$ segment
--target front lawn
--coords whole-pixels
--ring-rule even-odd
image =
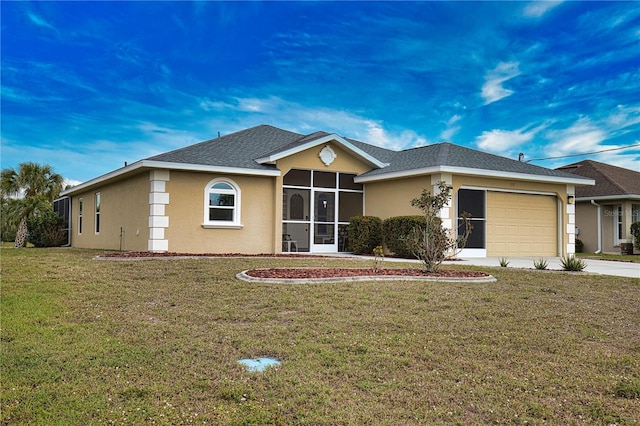
[[[96,251],[69,249],[1,249],[2,293],[0,348],[1,386],[0,424],[220,424],[243,425],[275,424],[388,425],[461,424],[632,424],[640,421],[640,279],[502,268],[484,269],[499,280],[490,284],[461,284],[422,282],[363,282],[324,284],[251,284],[234,279],[239,270],[277,266],[368,266],[366,261],[314,258],[245,258],[126,260],[93,260]],[[283,363],[262,373],[249,373],[237,360],[272,356]],[[456,265],[450,268],[484,270]]]
[[[635,254],[635,251],[633,255],[606,254],[582,253],[577,253],[576,256],[580,258],[586,259],[590,259],[612,261],[618,261],[627,262],[640,263],[640,254]]]

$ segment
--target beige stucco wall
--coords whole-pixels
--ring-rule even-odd
[[[274,177],[229,175],[220,174],[171,171],[170,178],[166,183],[166,191],[169,195],[169,203],[165,208],[165,213],[169,218],[169,226],[163,231],[168,242],[168,250],[173,252],[196,253],[271,253],[274,245],[274,225],[275,219],[273,205],[275,196]],[[204,219],[205,188],[210,181],[221,177],[234,181],[240,189],[241,199],[241,228],[206,228],[202,226]]]
[[[585,253],[595,253],[598,249],[597,207],[588,202],[580,202],[576,204],[576,225],[580,232],[577,238],[581,240],[584,244],[583,251]]]
[[[421,211],[418,208],[411,206],[411,200],[419,198],[424,189],[433,191],[431,184],[431,177],[428,175],[374,182],[365,184],[365,214],[379,217],[383,220],[395,216],[416,215],[420,215]]]
[[[144,172],[125,180],[97,187],[72,197],[72,211],[71,215],[72,223],[72,246],[80,248],[94,248],[133,251],[146,250],[148,238],[149,198],[149,172]],[[99,235],[95,233],[95,192],[100,192],[101,196],[100,229]],[[82,234],[78,234],[78,211],[80,198],[83,198],[83,225]],[[123,232],[121,239],[121,227]]]

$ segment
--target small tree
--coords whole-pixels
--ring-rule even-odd
[[[458,229],[462,229],[462,233],[456,238],[451,229],[445,229],[439,216],[440,211],[450,200],[450,189],[445,182],[438,181],[438,194],[433,195],[425,188],[420,197],[412,200],[411,205],[422,210],[425,220],[425,227],[415,227],[407,239],[407,245],[416,258],[422,261],[427,272],[437,272],[441,264],[446,258],[448,254],[457,254],[466,244],[469,235],[472,230],[472,226],[469,219],[470,215],[466,212],[461,215],[462,222]]]

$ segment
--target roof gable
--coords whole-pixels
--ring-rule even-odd
[[[619,196],[633,195],[640,196],[640,172],[635,171],[591,160],[585,160],[579,162],[560,167],[559,170],[585,177],[595,180],[595,185],[590,187],[580,187],[576,188],[576,197],[603,197],[621,195]]]
[[[355,145],[348,140],[336,134],[328,134],[324,132],[315,132],[289,144],[278,148],[278,149],[266,155],[256,159],[259,164],[272,164],[280,159],[329,142],[333,142],[352,152],[355,156],[360,158],[373,167],[382,168],[388,165],[366,151]]]

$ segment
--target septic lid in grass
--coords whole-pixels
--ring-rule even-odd
[[[267,367],[276,366],[280,365],[282,363],[276,359],[272,358],[258,358],[254,359],[244,359],[237,361],[246,367],[249,372],[260,372],[264,371]]]

